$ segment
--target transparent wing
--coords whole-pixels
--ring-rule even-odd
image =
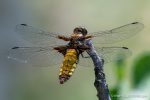
[[[35,44],[33,45],[38,45],[47,46],[55,44],[59,44],[63,42],[64,43],[63,41],[58,39],[59,38],[55,38],[60,34],[56,33],[51,33],[46,31],[40,30],[42,29],[35,28],[26,24],[20,24],[16,26],[16,32],[19,33],[19,34],[23,39],[28,41],[29,42]]]
[[[133,54],[132,53],[127,47],[106,47],[98,48],[100,47],[95,47],[95,49],[98,55],[103,59],[104,59],[104,62],[105,64],[113,61],[116,61],[127,58],[128,57]],[[86,58],[79,57],[82,59],[80,59],[80,63],[78,63],[82,66],[85,66],[90,67],[88,66],[93,66],[93,61],[92,60],[86,52],[84,52],[84,56],[88,57]]]
[[[143,24],[138,22],[134,22],[134,23],[127,24],[123,26],[116,28],[106,31],[103,31],[91,33],[91,35],[92,35],[94,36],[93,41],[93,43],[101,43],[103,44],[108,43],[112,43],[121,41],[125,39],[133,36],[139,32],[144,28],[144,25]]]
[[[53,50],[52,47],[48,46],[50,47],[16,47],[12,48],[9,52],[8,59],[12,61],[14,61],[18,63],[25,64],[29,64],[35,67],[46,67],[55,66],[62,63],[63,59],[63,56],[59,53]]]
[[[103,59],[104,59],[104,63],[106,63],[119,60],[122,59],[124,59],[132,55],[132,52],[126,47],[103,47],[101,48],[95,48],[99,56]]]

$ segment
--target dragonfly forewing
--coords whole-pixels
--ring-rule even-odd
[[[103,44],[112,43],[118,42],[131,37],[140,32],[144,27],[144,26],[143,24],[138,22],[134,22],[134,23],[127,24],[123,26],[116,28],[110,30],[102,31],[92,33],[90,34],[94,36],[94,37],[92,41],[93,41],[93,43]]]
[[[35,45],[40,46],[38,45],[43,46],[56,45],[60,44],[64,44],[64,42],[58,39],[57,36],[61,34],[57,33],[56,33],[44,31],[40,29],[30,26],[26,24],[20,24],[16,26],[16,31],[19,35],[20,36],[25,40]]]

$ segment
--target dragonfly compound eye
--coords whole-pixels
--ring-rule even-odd
[[[81,33],[83,35],[87,35],[88,32],[86,28],[80,27],[76,27],[73,32],[76,33]]]

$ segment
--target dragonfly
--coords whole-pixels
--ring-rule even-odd
[[[91,49],[93,49],[94,49],[101,59],[103,59],[104,63],[107,63],[112,61],[121,59],[120,57],[116,56],[117,54],[121,55],[125,58],[131,55],[131,50],[126,47],[120,47],[116,46],[108,47],[99,47],[102,44],[108,44],[118,42],[131,37],[133,36],[142,30],[144,26],[142,23],[138,22],[134,22],[119,27],[108,30],[95,32],[92,33],[88,33],[87,29],[83,27],[77,27],[74,29],[72,34],[62,34],[51,32],[45,31],[26,24],[22,24],[16,25],[16,32],[20,34],[18,35],[23,39],[32,44],[32,46],[16,46],[12,48],[11,49],[8,58],[14,60],[18,62],[30,64],[33,66],[41,66],[39,67],[47,66],[45,67],[51,66],[55,66],[59,64],[60,64],[59,77],[60,84],[62,84],[68,80],[69,80],[72,75],[77,67],[77,63],[78,64],[82,66],[92,66],[89,64],[93,64],[92,60],[87,51]],[[97,47],[95,46],[92,48],[88,45],[87,44],[88,41],[92,41],[92,44],[97,45],[99,46]]]

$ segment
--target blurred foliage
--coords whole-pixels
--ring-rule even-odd
[[[134,64],[132,68],[133,68],[132,71],[134,73],[131,73],[132,79],[131,83],[133,86],[133,88],[138,88],[139,85],[147,79],[145,78],[148,78],[150,74],[150,53],[146,53],[142,54],[143,55],[137,57],[137,58],[134,62]],[[118,98],[120,91],[121,81],[124,80],[125,76],[125,72],[126,68],[125,65],[125,61],[122,59],[120,60],[115,63],[116,75],[117,79],[117,83],[115,87],[111,89],[110,90],[111,99],[114,100],[120,100],[119,96]]]
[[[121,60],[116,61],[116,69],[117,81],[120,81],[124,78],[125,74],[125,67],[126,69],[125,65],[125,61],[123,59],[119,59]]]
[[[119,96],[118,98],[119,95],[120,89],[121,84],[120,86],[122,80],[125,78],[125,70],[126,66],[125,68],[125,62],[123,58],[115,62],[116,75],[117,79],[117,83],[115,87],[111,89],[110,90],[111,100],[119,100]]]
[[[110,92],[111,100],[119,100],[118,97],[115,97],[118,95],[119,91],[117,90],[120,90],[116,87],[112,89],[110,89]]]
[[[133,71],[132,75],[133,85],[132,83],[133,87],[133,88],[137,88],[140,84],[140,83],[146,79],[146,77],[147,79],[150,74],[150,53],[146,53],[144,54],[135,61],[133,67]]]

